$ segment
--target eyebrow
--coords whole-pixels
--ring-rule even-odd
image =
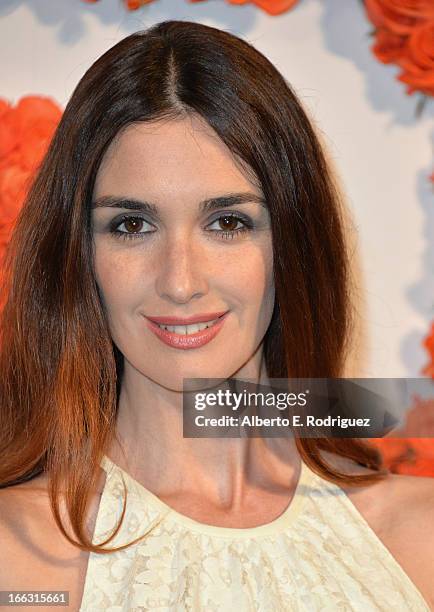
[[[203,200],[199,204],[199,211],[202,213],[208,213],[220,208],[224,208],[246,203],[257,203],[267,209],[267,206],[264,198],[256,194],[249,192],[244,192],[240,193],[231,193]],[[139,200],[135,198],[116,196],[102,196],[92,203],[92,209],[103,207],[127,209],[144,212],[159,218],[158,206],[150,202]]]

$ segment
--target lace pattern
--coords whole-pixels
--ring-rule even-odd
[[[340,488],[320,478],[304,466],[293,500],[282,516],[268,524],[250,529],[234,529],[201,524],[172,510],[118,467],[105,457],[103,466],[107,476],[96,523],[94,542],[100,541],[112,531],[121,515],[125,482],[128,492],[127,510],[122,527],[112,542],[113,547],[124,544],[151,530],[141,541],[121,551],[108,554],[90,554],[80,612],[121,612],[157,610],[163,612],[334,612],[389,612],[393,610],[417,612],[429,612],[429,607],[415,586]]]

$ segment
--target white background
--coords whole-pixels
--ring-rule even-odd
[[[369,33],[372,27],[365,17],[361,0],[301,0],[293,10],[277,17],[269,16],[254,6],[229,5],[222,0],[190,3],[185,0],[158,0],[133,13],[126,11],[119,0],[101,0],[96,4],[87,4],[78,0],[0,0],[0,96],[14,101],[29,93],[53,96],[63,107],[81,76],[97,57],[127,34],[162,20],[175,18],[196,21],[223,28],[246,39],[266,55],[291,83],[322,133],[340,176],[357,226],[368,306],[366,313],[370,349],[363,375],[375,377],[418,376],[428,357],[421,343],[434,316],[434,192],[426,177],[433,171],[434,101],[430,101],[420,119],[414,116],[418,95],[406,96],[403,84],[395,80],[397,67],[381,65],[371,54]]]

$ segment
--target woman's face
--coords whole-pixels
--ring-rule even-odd
[[[105,307],[113,340],[125,358],[125,368],[131,368],[168,389],[182,391],[184,378],[227,378],[235,374],[253,376],[261,357],[261,343],[271,320],[274,302],[272,239],[269,215],[260,190],[234,160],[230,151],[211,128],[201,118],[194,117],[129,125],[112,143],[102,161],[94,188],[92,217],[94,238],[96,278]],[[212,320],[224,313],[224,317],[204,331],[196,327],[163,329],[149,319],[174,317]]]

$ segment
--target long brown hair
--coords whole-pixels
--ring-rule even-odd
[[[204,118],[238,159],[257,176],[269,208],[273,233],[276,306],[264,342],[264,358],[269,377],[340,377],[351,341],[352,317],[349,268],[339,195],[313,127],[291,87],[265,57],[246,42],[226,32],[197,23],[170,20],[129,36],[114,46],[92,65],[75,89],[17,221],[5,260],[4,289],[5,303],[0,324],[0,431],[1,441],[0,484],[6,486],[29,479],[43,470],[48,474],[51,503],[57,523],[67,539],[85,550],[104,551],[93,544],[84,526],[91,490],[97,482],[100,461],[114,434],[123,358],[111,339],[94,274],[90,208],[94,182],[103,154],[120,130],[131,123],[195,113]],[[376,452],[358,440],[303,439],[296,441],[303,460],[324,478],[341,483],[367,483],[382,475],[350,476],[331,468],[320,453],[324,449],[377,469],[381,468]],[[59,513],[60,488],[64,493],[74,536],[67,534]]]

